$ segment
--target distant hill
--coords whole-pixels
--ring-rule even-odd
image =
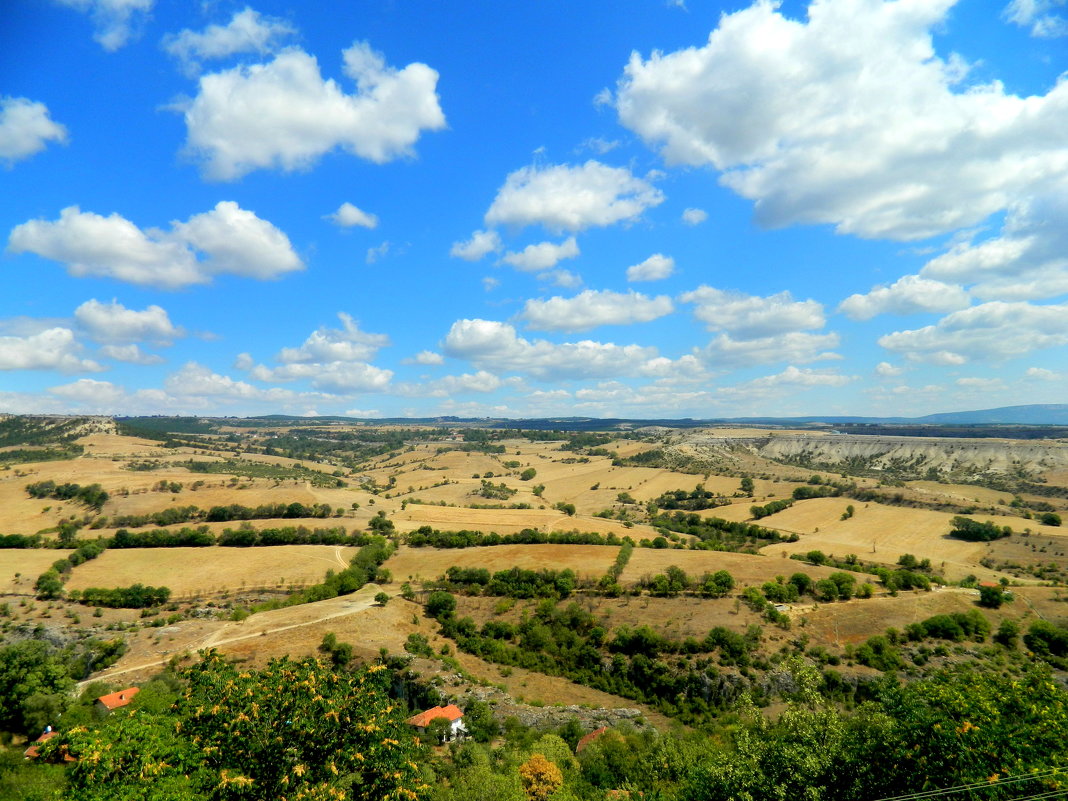
[[[970,424],[993,425],[1006,424],[1029,425],[1068,425],[1068,404],[1034,404],[1003,407],[993,409],[935,414],[914,418],[912,422],[943,424]]]

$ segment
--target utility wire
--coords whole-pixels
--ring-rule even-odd
[[[919,801],[923,799],[930,799],[974,789],[997,787],[1001,787],[1027,781],[1043,778],[1061,772],[1063,768],[1054,768],[1039,772],[1007,777],[993,781],[980,781],[951,787],[877,799],[876,801]],[[1068,788],[1049,793],[1024,797],[1028,799],[1037,799],[1050,797],[1054,795],[1068,793]]]

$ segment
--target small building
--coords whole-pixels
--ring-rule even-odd
[[[576,754],[580,753],[592,742],[601,736],[607,731],[607,727],[603,726],[582,737],[577,743],[575,749]]]
[[[109,713],[115,709],[128,705],[139,691],[139,687],[134,686],[109,694],[99,697],[96,701],[96,708],[105,714]]]
[[[59,734],[51,729],[50,725],[24,752],[24,756],[26,760],[37,759],[40,755],[39,746]],[[65,752],[64,746],[62,758],[66,762],[72,762],[76,760],[70,754]]]
[[[420,713],[408,719],[407,724],[415,728],[418,733],[425,733],[430,723],[439,718],[445,719],[449,724],[444,736],[446,741],[465,736],[467,732],[463,722],[463,712],[454,703],[443,707],[437,706]]]

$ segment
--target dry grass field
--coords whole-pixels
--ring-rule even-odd
[[[169,587],[175,597],[211,595],[246,588],[320,582],[328,570],[340,571],[346,567],[357,548],[314,545],[292,545],[248,548],[182,548],[109,550],[99,557],[76,568],[66,586],[70,589],[84,589],[88,587],[122,587],[136,583]]]
[[[726,570],[733,576],[737,587],[759,585],[780,575],[788,576],[796,572],[806,573],[816,579],[827,578],[835,569],[811,565],[779,556],[753,555],[727,552],[663,549],[635,548],[621,578],[621,584],[628,585],[636,583],[642,578],[664,572],[669,566],[674,565],[684,570],[692,578],[698,578],[707,572]],[[863,580],[863,574],[857,574],[858,580]]]
[[[611,546],[545,545],[507,545],[454,549],[413,548],[402,546],[384,565],[391,571],[395,581],[420,580],[433,580],[444,574],[449,566],[482,567],[492,572],[517,567],[533,570],[548,568],[560,570],[571,569],[580,577],[600,578],[614,562],[618,549]]]
[[[30,596],[34,594],[33,584],[38,576],[50,567],[52,563],[68,555],[70,551],[47,549],[2,549],[0,553],[0,594],[4,593]]]

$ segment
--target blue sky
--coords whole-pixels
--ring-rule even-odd
[[[0,297],[0,411],[92,413],[699,417],[814,414],[908,415],[1015,404],[1063,402],[1068,395],[1068,78],[1068,9],[1063,0],[1015,0],[1004,6],[979,0],[823,0],[814,3],[548,2],[180,2],[176,0],[9,0],[0,38],[0,222],[6,290]]]

